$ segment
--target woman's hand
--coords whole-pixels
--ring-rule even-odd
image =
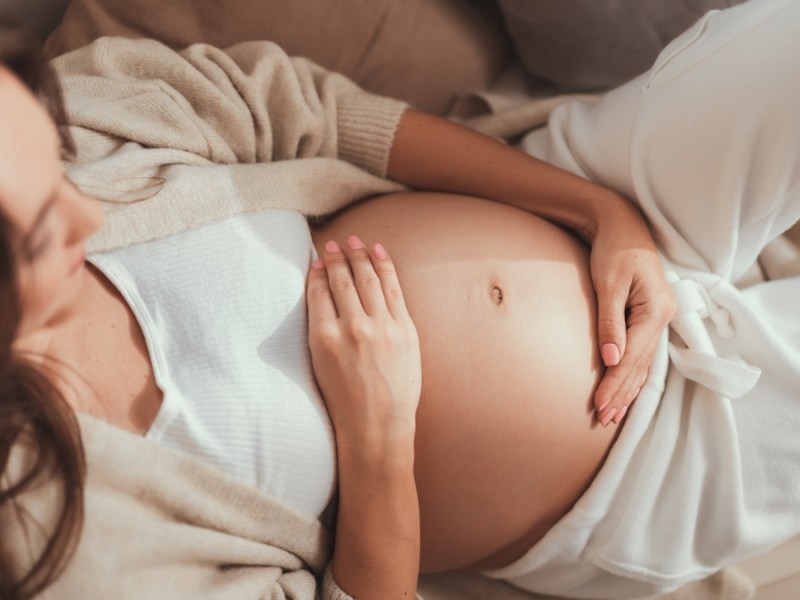
[[[631,203],[620,197],[619,201],[609,203],[606,211],[599,216],[596,232],[589,238],[592,248],[590,261],[591,273],[598,301],[598,337],[601,355],[607,370],[595,393],[594,402],[598,420],[605,426],[610,422],[619,423],[638,394],[647,377],[659,335],[675,314],[676,306],[671,289],[665,278],[650,232],[641,216]]]
[[[370,254],[358,237],[349,236],[345,253],[334,241],[327,242],[325,256],[314,264],[309,276],[307,298],[309,313],[309,338],[314,371],[334,426],[338,442],[353,440],[360,445],[413,439],[415,431],[415,416],[421,390],[421,360],[417,333],[406,307],[393,264],[381,245],[376,244]]]
[[[309,336],[313,367],[336,432],[339,499],[336,536],[332,562],[332,575],[339,586],[350,595],[363,600],[414,598],[419,571],[420,543],[419,507],[414,474],[415,417],[421,391],[421,360],[417,332],[407,311],[393,264],[382,247],[376,243],[370,254],[356,236],[348,237],[346,255],[334,241],[327,242],[325,256],[313,264],[308,281]]]

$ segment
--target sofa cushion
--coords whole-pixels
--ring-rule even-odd
[[[562,91],[596,91],[610,88],[629,80],[649,68],[662,48],[709,10],[725,8],[740,3],[744,0],[499,0],[504,18],[523,65],[529,74],[553,84]]]
[[[187,0],[175,3],[157,0],[72,0],[61,25],[48,39],[46,54],[52,57],[84,45],[103,35],[119,35],[131,37],[153,37],[177,49],[199,41],[225,47],[241,41],[263,39],[274,41],[291,55],[305,56],[325,67],[345,74],[369,91],[402,99],[420,108],[441,114],[445,113],[455,94],[488,85],[508,58],[510,47],[499,13],[490,3],[473,0]]]
[[[64,13],[68,0],[1,0],[0,5],[0,18],[16,23],[24,24],[42,38],[46,37],[56,26],[60,21]]]

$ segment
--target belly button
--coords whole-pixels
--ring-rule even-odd
[[[490,295],[492,302],[496,305],[502,304],[503,300],[503,292],[499,287],[495,286],[491,289]]]

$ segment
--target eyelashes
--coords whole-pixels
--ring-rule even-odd
[[[42,236],[38,242],[28,249],[28,258],[32,261],[44,254],[50,246],[51,240],[51,236],[48,234]]]
[[[26,263],[31,263],[43,255],[49,249],[52,239],[48,233],[45,233],[36,237],[38,238],[34,243],[30,240],[26,240],[22,245],[21,251],[22,257]]]

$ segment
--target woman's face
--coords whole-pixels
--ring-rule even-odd
[[[23,311],[18,338],[54,323],[69,310],[77,296],[84,272],[84,242],[102,223],[103,215],[101,207],[94,201],[85,196],[65,179],[60,160],[60,142],[56,127],[45,110],[26,88],[4,67],[0,66],[0,208],[19,235],[18,254],[19,289],[22,295]]]

